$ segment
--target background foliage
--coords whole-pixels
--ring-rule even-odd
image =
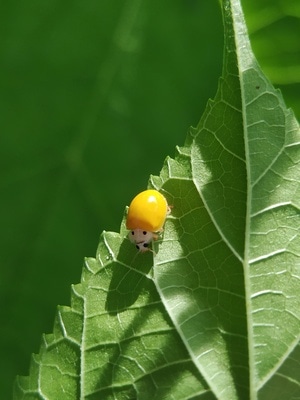
[[[173,154],[175,144],[183,144],[186,128],[197,123],[208,98],[214,96],[222,63],[222,36],[221,13],[217,2],[175,1],[155,2],[130,1],[76,2],[65,5],[51,1],[40,4],[30,1],[23,5],[13,1],[1,6],[2,54],[0,143],[1,161],[1,273],[1,393],[8,399],[14,374],[28,374],[30,354],[38,351],[42,332],[51,332],[56,304],[69,304],[70,284],[79,281],[83,257],[95,254],[99,234],[103,229],[118,231],[124,208],[134,194],[145,187],[150,173],[158,173],[166,154]],[[255,52],[264,69],[276,86],[280,86],[288,104],[293,106],[299,119],[300,112],[299,94],[299,27],[300,7],[297,1],[247,1],[243,2]]]

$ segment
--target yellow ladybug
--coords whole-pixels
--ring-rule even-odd
[[[143,252],[149,250],[149,245],[152,240],[158,238],[157,232],[162,232],[166,217],[170,210],[167,202],[164,196],[156,190],[145,190],[137,195],[132,201],[129,207],[126,224],[127,229],[131,231],[128,236],[131,242],[135,244],[137,249]]]

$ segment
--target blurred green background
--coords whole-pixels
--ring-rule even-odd
[[[145,188],[150,174],[158,174],[167,155],[174,156],[175,144],[182,145],[189,126],[198,123],[208,98],[214,97],[222,67],[223,28],[218,1],[180,0],[116,0],[59,2],[48,0],[41,2],[30,0],[23,2],[14,0],[0,4],[0,88],[0,222],[1,226],[0,271],[1,328],[0,333],[0,391],[2,399],[9,399],[15,374],[27,375],[32,351],[38,353],[42,332],[51,332],[57,304],[70,304],[70,284],[79,282],[84,256],[95,256],[99,235],[104,230],[118,231],[125,207],[136,193]],[[263,68],[276,86],[281,88],[288,105],[293,106],[298,118],[300,114],[300,43],[300,5],[298,0],[243,0],[254,49]]]

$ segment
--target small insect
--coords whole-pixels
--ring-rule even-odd
[[[128,236],[131,242],[135,244],[137,249],[143,252],[149,250],[149,244],[158,238],[158,233],[162,231],[166,217],[170,211],[167,201],[162,194],[155,190],[145,190],[137,195],[132,201],[129,207],[126,224],[127,229],[131,231]]]

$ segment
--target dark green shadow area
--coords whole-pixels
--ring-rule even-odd
[[[128,260],[128,253],[134,253],[131,266],[123,265],[119,262],[114,263],[112,267],[112,276],[107,297],[105,308],[110,314],[114,314],[121,312],[134,305],[135,301],[142,292],[148,293],[154,289],[153,281],[146,276],[150,271],[153,266],[153,255],[150,251],[143,253],[137,252],[132,244],[126,238],[120,246],[120,250],[117,256],[118,260]]]

